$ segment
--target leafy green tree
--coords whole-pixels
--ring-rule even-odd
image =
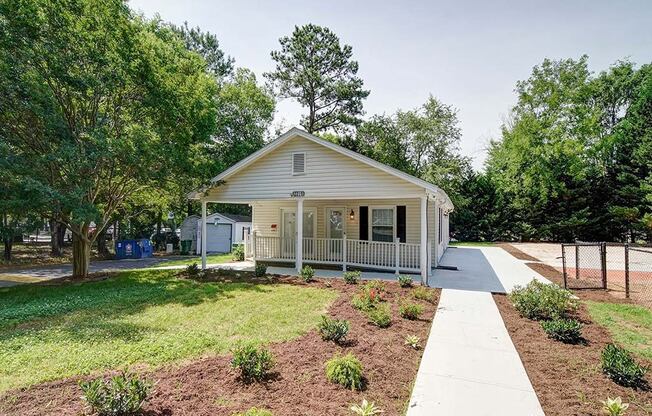
[[[276,64],[275,71],[264,74],[283,98],[293,98],[308,109],[308,114],[302,118],[301,124],[311,133],[329,130],[344,130],[349,126],[357,125],[363,112],[363,100],[369,95],[369,91],[363,89],[363,81],[357,76],[358,63],[352,59],[352,47],[348,45],[341,45],[338,36],[327,28],[311,24],[296,26],[291,36],[280,38],[281,49],[270,53]]]
[[[42,222],[38,214],[44,202],[37,189],[28,183],[22,182],[7,172],[0,169],[0,234],[4,247],[4,252],[3,256],[4,260],[9,261],[12,259],[12,249],[14,240],[21,237],[25,233],[36,229]]]
[[[90,228],[95,223],[95,230],[103,230],[116,212],[130,196],[144,189],[157,189],[166,179],[190,167],[193,149],[207,141],[215,127],[216,111],[214,98],[217,92],[216,80],[206,72],[206,62],[197,54],[188,51],[178,34],[156,21],[148,22],[133,16],[125,2],[117,0],[98,2],[87,0],[52,2],[44,0],[0,1],[0,80],[0,134],[5,146],[21,168],[19,174],[35,183],[59,211],[61,219],[73,233],[74,276],[87,276],[91,245],[99,235]]]
[[[168,24],[170,28],[181,36],[187,49],[197,53],[205,59],[207,72],[208,71],[218,78],[222,78],[232,74],[234,69],[234,59],[225,55],[224,51],[220,48],[218,39],[215,35],[209,32],[202,31],[199,27],[190,28],[185,21],[184,24],[179,26]]]

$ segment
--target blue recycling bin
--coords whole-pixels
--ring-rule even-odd
[[[153,256],[153,247],[149,239],[132,239],[128,240],[120,240],[116,242],[115,251],[115,255],[116,259],[139,259]]]

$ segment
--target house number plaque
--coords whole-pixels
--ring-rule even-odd
[[[291,193],[291,197],[304,197],[305,195],[305,191],[292,191]]]

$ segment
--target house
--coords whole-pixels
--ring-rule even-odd
[[[227,253],[231,251],[233,244],[237,244],[244,243],[245,235],[249,234],[252,227],[251,217],[242,215],[218,213],[214,213],[206,216],[206,222],[207,226],[205,230],[206,236],[205,244],[207,253]],[[203,245],[202,232],[204,229],[202,226],[203,221],[200,217],[196,222],[196,250],[200,253]]]
[[[202,202],[202,214],[205,218],[207,203],[249,204],[252,209],[252,231],[246,242],[246,255],[256,261],[292,263],[299,271],[304,264],[321,265],[392,271],[396,273],[420,273],[424,284],[449,244],[449,214],[454,208],[447,194],[438,187],[299,129],[294,128],[214,178],[211,185],[189,196]],[[205,251],[202,251],[202,264],[205,268]]]

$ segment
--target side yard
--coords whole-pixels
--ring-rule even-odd
[[[155,383],[154,391],[143,407],[147,414],[233,415],[254,407],[265,407],[275,414],[348,415],[350,406],[365,399],[372,401],[388,415],[402,415],[408,402],[422,351],[405,344],[407,336],[415,336],[420,347],[425,342],[436,307],[439,291],[404,288],[394,282],[350,285],[341,280],[314,280],[308,283],[295,278],[280,276],[255,277],[250,273],[213,271],[199,281],[188,278],[185,271],[159,270],[139,270],[120,273],[103,281],[49,285],[33,285],[0,289],[0,376],[0,415],[77,415],[88,410],[81,398],[80,381],[111,375],[118,370],[127,369]],[[237,369],[231,368],[232,350],[244,342],[268,348],[276,364],[261,382],[245,383]],[[362,363],[362,390],[351,390],[327,381],[324,364],[332,358],[352,353]],[[350,322],[346,342],[336,343],[323,340],[316,328],[323,314]],[[422,313],[413,320],[402,318],[407,305]]]

